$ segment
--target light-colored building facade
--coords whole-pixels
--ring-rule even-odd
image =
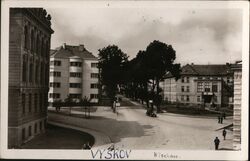
[[[85,49],[84,45],[74,46],[64,44],[56,50],[51,50],[50,61],[50,83],[49,98],[49,102],[53,102],[56,100],[65,100],[68,96],[72,98],[77,101],[81,98],[87,97],[94,103],[98,103],[99,71],[97,66],[98,64],[98,59]]]
[[[233,64],[231,67],[234,72],[234,107],[233,124],[233,148],[236,150],[240,150],[241,148],[241,112],[242,106],[241,108],[242,88],[242,61],[238,61],[240,62],[236,62],[236,64]]]
[[[224,65],[200,65],[188,64],[184,66],[183,65],[181,73],[181,78],[177,80],[169,73],[166,76],[163,81],[160,82],[160,86],[163,90],[162,94],[163,96],[163,100],[170,103],[177,103],[189,105],[202,106],[206,105],[213,103],[218,107],[224,106],[228,106],[232,102],[233,94],[233,76],[230,70],[230,64]]]
[[[49,54],[51,35],[53,31],[51,28],[51,16],[47,14],[46,10],[39,8],[10,8],[9,58],[9,84],[8,117],[8,148],[17,148],[22,144],[28,141],[44,131],[45,129],[47,117],[47,107],[49,84]]]

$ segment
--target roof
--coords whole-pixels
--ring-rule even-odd
[[[236,70],[242,70],[242,61],[236,61],[236,63],[231,65],[231,70],[235,71]]]
[[[55,51],[53,52],[52,51],[49,53],[53,53],[50,56],[56,58],[64,58],[75,57],[73,56],[79,57],[83,59],[87,59],[96,60],[98,59],[91,53],[87,50],[85,49],[84,45],[75,46],[69,45],[64,44],[64,45],[59,48],[55,49]]]
[[[187,75],[204,76],[220,76],[227,75],[231,73],[230,66],[229,64],[210,65],[201,65],[187,64],[181,68],[181,74],[179,75]],[[168,73],[165,77],[165,78],[169,78],[174,76],[170,73]]]

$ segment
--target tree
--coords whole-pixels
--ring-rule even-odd
[[[69,107],[69,114],[71,114],[71,111],[73,105],[74,107],[74,103],[75,103],[73,99],[71,99],[73,98],[68,95],[67,98],[64,99],[64,105],[68,107]]]
[[[91,101],[91,97],[89,100],[89,98],[85,96],[84,98],[81,98],[78,104],[80,106],[82,106],[85,111],[85,117],[87,117],[87,109],[88,111],[88,117],[90,117],[90,111]]]
[[[149,44],[146,49],[146,52],[144,60],[145,66],[146,66],[147,76],[151,81],[152,88],[152,92],[155,92],[156,96],[155,98],[158,98],[155,100],[161,100],[160,96],[159,96],[161,89],[160,91],[159,83],[160,81],[167,72],[169,72],[178,79],[179,78],[180,70],[180,64],[174,64],[174,62],[176,58],[176,53],[172,46],[156,40],[155,40]],[[157,101],[157,112],[161,112],[159,101]]]
[[[109,46],[102,48],[104,49],[99,49],[99,55],[98,53],[99,58],[99,62],[98,66],[100,70],[100,81],[103,86],[104,84],[104,89],[106,93],[109,98],[114,99],[115,96],[117,92],[118,86],[124,83],[125,78],[124,75],[126,64],[128,61],[128,56],[117,47],[119,46],[114,45],[110,46],[109,44]]]

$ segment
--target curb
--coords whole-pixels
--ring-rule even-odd
[[[112,143],[110,138],[106,135],[105,135],[102,133],[95,130],[85,128],[81,127],[77,127],[72,125],[61,123],[60,123],[53,121],[48,121],[48,123],[56,126],[72,129],[88,133],[92,135],[94,137],[95,141],[92,147],[95,148],[102,147],[108,144],[108,145]]]

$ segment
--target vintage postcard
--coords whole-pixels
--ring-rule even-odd
[[[248,160],[249,60],[249,3],[245,1],[113,1],[103,0],[99,1],[61,0],[42,1],[20,0],[3,0],[1,4],[1,124],[0,157],[6,159],[75,159],[178,160]]]

